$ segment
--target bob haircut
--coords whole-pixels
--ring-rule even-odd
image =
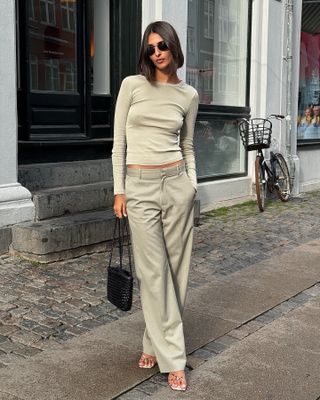
[[[163,21],[156,21],[148,25],[144,33],[141,45],[138,65],[140,73],[145,76],[148,81],[151,82],[155,80],[155,66],[151,60],[147,52],[148,38],[151,33],[155,33],[159,34],[167,45],[172,54],[173,60],[172,71],[175,72],[179,68],[183,66],[184,61],[184,57],[181,48],[180,42],[177,34],[175,30],[172,25],[167,22]]]

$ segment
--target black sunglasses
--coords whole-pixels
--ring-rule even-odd
[[[148,43],[147,48],[147,55],[150,56],[154,54],[155,52],[156,47],[157,47],[159,51],[168,51],[169,49],[169,48],[165,41],[160,41],[156,46],[150,45]]]

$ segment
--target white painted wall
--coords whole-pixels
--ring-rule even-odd
[[[0,227],[9,225],[24,221],[33,219],[34,206],[31,200],[31,195],[29,191],[20,185],[17,181],[17,108],[16,65],[15,12],[15,0],[1,0],[0,5],[0,52],[1,56],[0,69],[0,138],[1,142],[0,151]]]
[[[306,148],[302,150],[298,150],[298,154],[300,161],[300,191],[305,192],[315,190],[320,190],[320,149],[308,149]]]

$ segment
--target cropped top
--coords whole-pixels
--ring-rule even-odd
[[[112,153],[112,158],[114,182],[114,194],[125,194],[125,181],[126,165],[130,164],[149,165],[162,165],[184,159],[187,173],[196,190],[197,185],[196,170],[193,142],[194,129],[199,100],[197,91],[189,85],[182,82],[175,84],[157,82],[151,83],[142,75],[135,75],[124,78],[119,92],[116,104],[114,126],[114,141]]]

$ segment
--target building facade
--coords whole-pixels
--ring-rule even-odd
[[[251,116],[266,116],[272,113],[287,115],[285,120],[274,123],[272,147],[281,151],[288,161],[293,179],[293,194],[320,188],[320,121],[318,117],[320,98],[320,48],[319,33],[320,1],[292,0],[133,0],[2,0],[0,6],[0,30],[2,34],[0,70],[1,85],[0,98],[0,224],[2,247],[7,248],[10,241],[11,226],[40,219],[34,188],[41,189],[41,185],[31,181],[41,180],[48,170],[63,169],[63,165],[85,165],[103,160],[110,164],[114,105],[121,81],[125,76],[136,73],[137,56],[142,33],[149,22],[157,20],[166,20],[174,25],[179,35],[185,55],[185,63],[178,76],[198,90],[200,103],[195,132],[195,147],[199,182],[198,195],[203,210],[226,201],[240,201],[252,197],[254,154],[244,152],[237,129],[239,119]],[[37,165],[37,173],[32,175],[29,171]],[[65,213],[74,213],[69,204]],[[88,173],[87,185],[93,184]],[[61,186],[70,184],[61,181]],[[79,212],[89,210],[79,208]]]

